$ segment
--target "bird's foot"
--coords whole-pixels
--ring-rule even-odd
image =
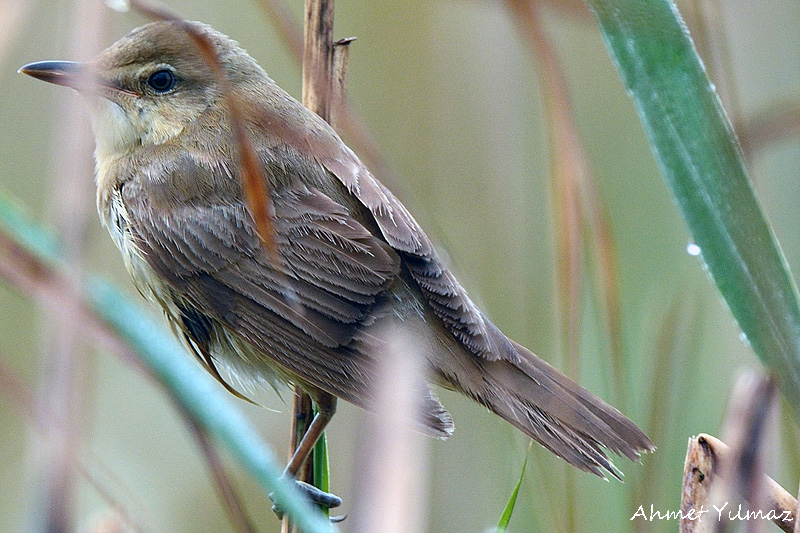
[[[314,486],[304,482],[294,480],[296,487],[311,501],[321,507],[329,509],[337,507],[342,504],[342,499],[333,494],[326,492]],[[284,511],[280,505],[274,499],[274,493],[269,494],[270,499],[273,503],[272,509],[279,518],[283,517]],[[334,518],[332,518],[333,521],[341,521]]]

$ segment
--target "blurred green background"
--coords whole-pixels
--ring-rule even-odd
[[[569,366],[560,342],[554,268],[554,208],[541,93],[536,64],[504,2],[497,1],[417,1],[377,2],[338,0],[335,36],[358,36],[351,52],[347,99],[369,127],[392,172],[384,179],[447,254],[463,285],[504,332],[562,369]],[[654,437],[658,450],[638,464],[616,461],[625,474],[625,484],[573,472],[535,445],[511,525],[511,531],[576,531],[676,530],[677,523],[629,521],[638,506],[678,510],[686,439],[700,432],[719,433],[728,391],[740,367],[759,367],[698,259],[686,253],[689,237],[659,173],[630,99],[625,92],[590,13],[579,2],[543,2],[543,21],[567,76],[575,117],[612,226],[618,252],[625,381],[621,395],[613,389],[607,336],[590,269],[585,272],[579,382],[616,405]],[[98,19],[89,36],[104,47],[145,20],[139,15],[114,13],[97,2],[29,2],[5,0],[0,10],[0,188],[57,232],[65,230],[58,214],[66,209],[88,213],[87,231],[63,236],[71,242],[84,242],[83,268],[104,273],[135,295],[115,247],[95,218],[90,152],[84,154],[82,190],[63,186],[64,131],[87,131],[78,96],[15,74],[20,64],[43,59],[80,59],[71,28],[80,20]],[[160,388],[114,355],[93,349],[84,361],[88,383],[83,404],[83,445],[115,474],[109,483],[157,531],[227,531],[231,527],[215,494],[207,468],[184,423]],[[733,1],[716,4],[679,3],[736,125],[752,125],[775,109],[780,117],[796,112],[800,95],[800,4],[793,0]],[[496,523],[519,475],[528,442],[520,433],[467,399],[442,391],[440,397],[455,419],[457,431],[447,442],[428,441],[427,507],[407,511],[425,515],[428,531],[485,531]],[[766,129],[763,145],[745,155],[761,201],[795,276],[800,264],[798,137],[777,133],[777,126]],[[257,1],[204,2],[185,0],[168,4],[189,18],[204,21],[239,41],[281,86],[300,98],[300,70]],[[25,531],[36,511],[36,433],[4,395],[0,398],[0,531]],[[0,282],[0,357],[34,390],[51,369],[43,365],[48,315],[5,282]],[[342,404],[329,433],[334,492],[351,502],[362,447],[364,412]],[[262,397],[266,409],[238,402],[280,456],[287,447],[291,394],[282,400],[268,391]],[[792,493],[797,485],[796,422],[788,412],[782,438],[772,442],[770,473]],[[280,530],[265,494],[223,454],[261,532]],[[77,503],[80,530],[91,530],[113,513],[108,504],[83,481]],[[287,3],[300,24],[302,1]],[[574,508],[565,503],[573,482]]]

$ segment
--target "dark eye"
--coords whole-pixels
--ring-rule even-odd
[[[155,72],[148,77],[147,82],[148,86],[157,93],[165,93],[170,91],[175,86],[176,80],[175,74],[172,71],[164,69]]]

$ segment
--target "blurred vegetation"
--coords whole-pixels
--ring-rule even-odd
[[[347,98],[372,132],[392,172],[383,178],[446,251],[461,281],[504,332],[564,370],[574,368],[582,385],[620,406],[653,437],[659,450],[636,464],[619,461],[626,483],[606,482],[573,471],[534,445],[510,525],[510,531],[577,531],[676,530],[677,524],[629,521],[637,507],[678,510],[686,439],[699,432],[718,433],[728,390],[738,368],[759,366],[698,258],[685,253],[690,238],[663,181],[635,111],[588,10],[578,2],[542,2],[543,26],[565,73],[575,121],[613,233],[618,265],[623,383],[617,388],[609,361],[613,347],[590,253],[581,258],[579,359],[567,354],[557,276],[558,196],[554,194],[540,68],[506,3],[468,0],[380,2],[337,1],[336,36],[358,36],[351,50]],[[71,256],[84,270],[101,272],[135,295],[112,243],[94,218],[90,152],[85,151],[80,184],[66,183],[64,119],[73,120],[76,134],[87,129],[77,96],[14,74],[21,64],[40,59],[83,59],[70,31],[88,10],[103,11],[90,36],[103,47],[145,20],[139,15],[113,13],[94,2],[35,3],[19,0],[0,5],[0,188],[83,252]],[[797,107],[800,96],[800,4],[791,0],[679,4],[740,135],[758,123],[760,138],[749,140],[746,158],[759,198],[795,275],[800,263],[800,231],[795,214],[800,203],[798,139],[777,122]],[[132,509],[160,531],[224,531],[232,529],[195,441],[159,385],[106,351],[82,344],[81,372],[86,380],[80,402],[80,443],[114,472],[108,482]],[[517,482],[528,443],[522,435],[472,402],[442,390],[441,399],[454,416],[457,432],[447,442],[428,441],[427,508],[413,511],[427,514],[429,531],[484,531],[496,524]],[[173,1],[168,5],[237,39],[285,89],[299,98],[300,68],[256,2],[215,2]],[[4,395],[0,402],[0,531],[19,532],[34,522],[38,435]],[[34,391],[47,381],[52,317],[6,283],[0,283],[0,358]],[[352,503],[362,445],[364,413],[343,403],[328,433],[333,491]],[[280,455],[287,446],[291,401],[266,392],[261,401],[269,409],[240,405]],[[773,449],[770,473],[792,493],[799,475],[796,416],[782,418],[782,441]],[[261,532],[279,530],[264,493],[227,454],[222,457]],[[106,500],[81,480],[76,509],[81,530],[89,530],[115,515]],[[62,223],[64,212],[87,213],[85,226]],[[302,2],[290,2],[290,10],[300,24]]]

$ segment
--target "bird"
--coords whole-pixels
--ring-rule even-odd
[[[338,398],[370,410],[380,357],[390,326],[405,327],[421,340],[415,347],[429,374],[413,392],[419,403],[418,429],[432,436],[447,439],[455,425],[429,384],[464,393],[576,468],[603,477],[620,475],[606,451],[635,460],[654,449],[652,441],[626,416],[502,333],[471,299],[413,216],[324,121],[279,87],[237,42],[200,22],[160,20],[135,29],[88,62],[42,61],[25,65],[19,71],[38,79],[75,89],[85,97],[95,138],[97,204],[102,224],[108,229],[139,292],[162,309],[176,334],[224,387],[239,397],[249,396],[231,382],[298,386],[308,393],[319,410],[284,473],[293,479],[335,412]],[[240,111],[243,130],[255,153],[269,197],[274,251],[259,232],[242,184],[241,150],[231,118],[234,104]],[[193,39],[192,32],[209,42],[223,77]],[[339,503],[334,496],[307,488],[308,497],[329,507]]]

